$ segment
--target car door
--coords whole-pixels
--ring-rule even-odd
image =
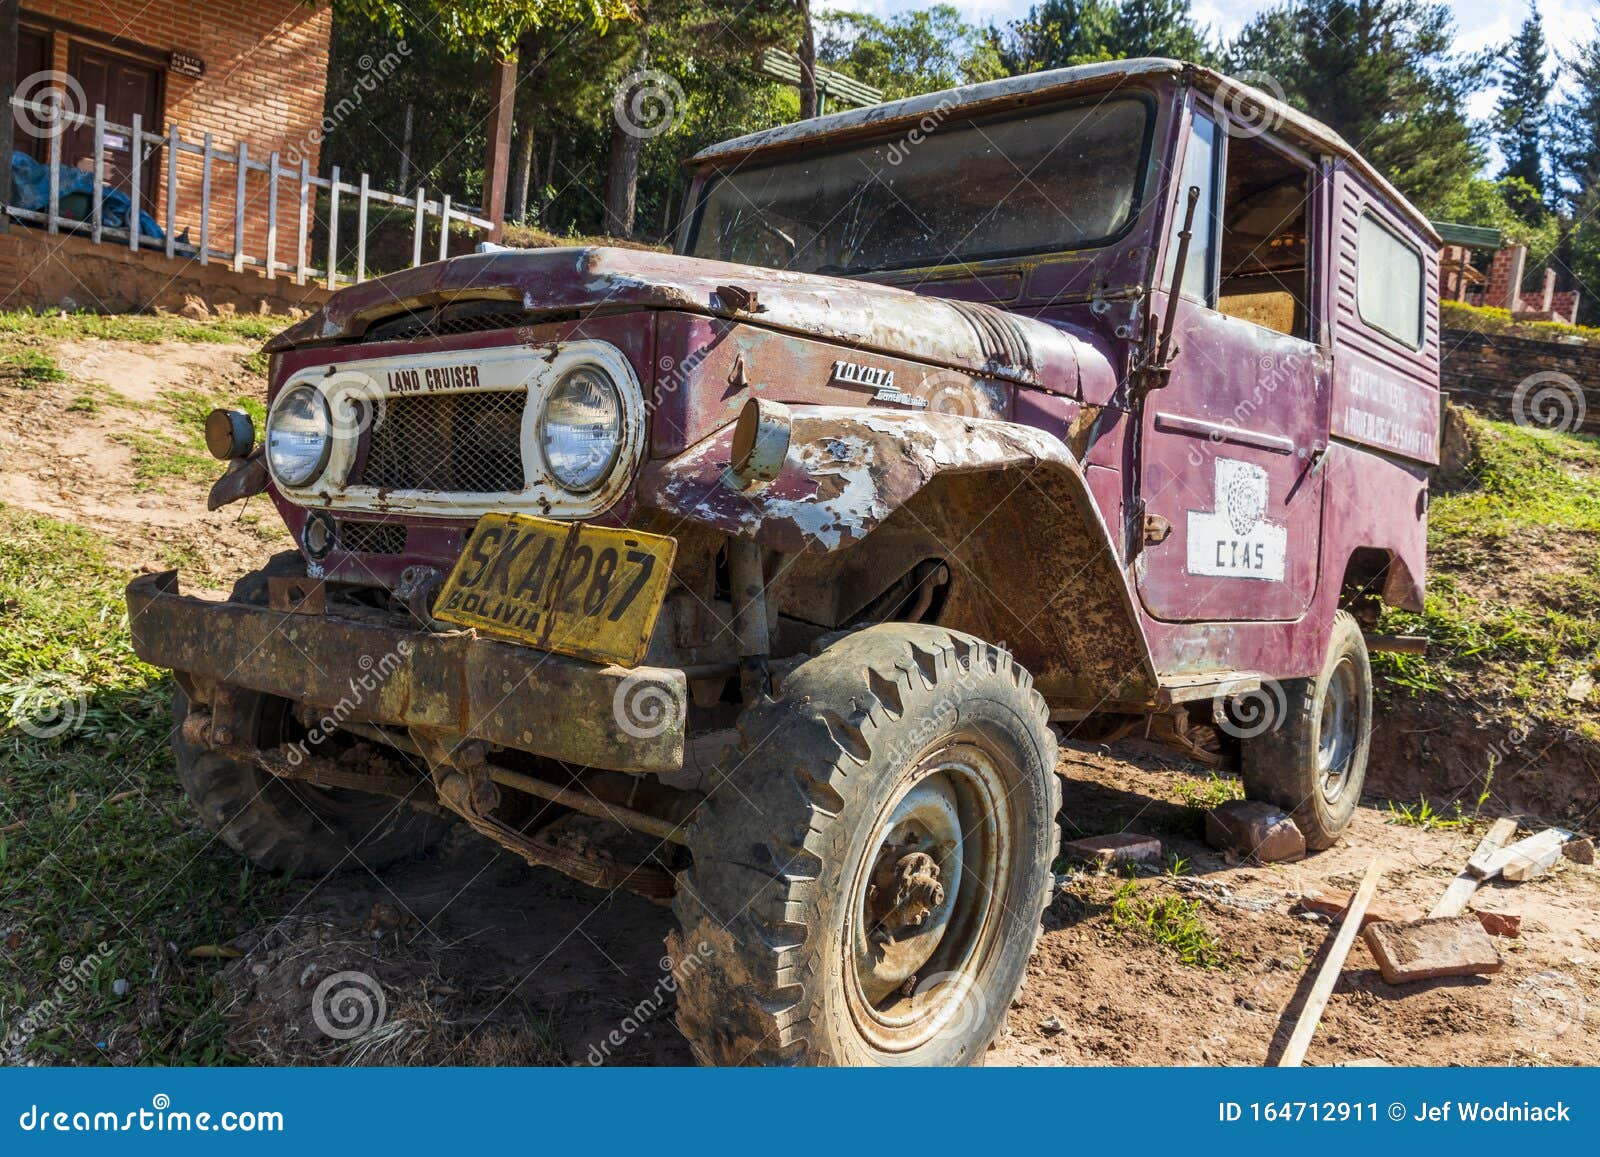
[[[1317,273],[1325,246],[1320,226],[1320,178],[1314,161],[1248,130],[1229,138],[1223,112],[1203,105],[1193,111],[1173,206],[1183,206],[1189,186],[1201,188],[1193,237],[1174,324],[1175,356],[1167,386],[1145,395],[1140,412],[1139,490],[1147,532],[1136,567],[1139,594],[1150,615],[1168,621],[1294,620],[1306,610],[1317,587],[1322,496],[1319,466],[1326,449],[1329,359],[1319,343]],[[1177,226],[1168,245],[1163,276],[1171,281]]]

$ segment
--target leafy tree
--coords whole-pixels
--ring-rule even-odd
[[[1509,45],[1498,76],[1502,91],[1495,109],[1496,140],[1506,160],[1502,176],[1518,179],[1527,188],[1527,194],[1519,192],[1514,207],[1525,220],[1534,221],[1544,216],[1545,166],[1542,152],[1549,125],[1549,102],[1554,80],[1547,70],[1548,54],[1541,20],[1537,10],[1530,6],[1530,13]]]
[[[983,29],[965,23],[958,9],[946,3],[929,8],[910,11],[887,20],[854,12],[830,12],[822,18],[823,36],[818,47],[819,61],[880,89],[888,100],[994,79],[1005,74],[998,51]]]
[[[1125,57],[1169,57],[1203,63],[1209,63],[1215,56],[1193,20],[1189,0],[1122,0],[1116,19],[1113,42],[1115,55]]]
[[[1539,195],[1520,177],[1509,176],[1496,180],[1476,177],[1458,184],[1438,205],[1435,211],[1439,219],[1457,223],[1497,228],[1506,240],[1528,246],[1529,268],[1543,267],[1556,251],[1560,238],[1559,224],[1555,216],[1547,212],[1531,222],[1524,217],[1519,207]]]
[[[1578,46],[1571,60],[1563,59],[1569,78],[1568,91],[1558,104],[1555,113],[1557,147],[1556,168],[1564,202],[1571,217],[1569,242],[1572,268],[1583,289],[1584,310],[1590,319],[1600,315],[1595,305],[1600,298],[1600,17],[1590,39]]]
[[[1233,68],[1264,71],[1273,77],[1289,101],[1330,126],[1364,154],[1425,212],[1434,208],[1481,167],[1483,155],[1464,110],[1468,97],[1483,86],[1488,57],[1464,58],[1453,53],[1454,28],[1448,8],[1421,0],[1298,0],[1288,8],[1260,13],[1229,48]]]
[[[383,25],[397,36],[426,34],[436,38],[447,48],[491,55],[498,59],[509,59],[523,34],[535,28],[577,22],[603,29],[611,22],[630,17],[632,10],[627,0],[332,0],[336,8]]]
[[[1003,67],[1012,75],[1113,59],[1119,8],[1110,0],[1045,0],[1026,15],[995,34]]]

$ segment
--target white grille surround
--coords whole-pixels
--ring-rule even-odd
[[[290,487],[273,478],[285,498],[303,507],[376,514],[410,513],[444,517],[476,517],[489,512],[519,512],[566,519],[590,518],[609,508],[627,491],[644,449],[647,417],[641,387],[628,359],[611,343],[587,340],[391,356],[309,365],[285,380],[276,397],[280,402],[295,386],[308,385],[323,393],[333,417],[334,433],[323,474],[305,486]],[[568,372],[581,366],[600,368],[616,385],[623,409],[621,443],[610,473],[594,491],[574,495],[549,475],[539,443],[539,422],[551,391]],[[507,422],[515,422],[523,485],[494,490],[444,488],[457,477],[515,479],[504,443]],[[454,437],[494,438],[494,444],[458,448],[474,469],[454,470],[441,465],[452,452],[444,447]],[[403,465],[404,455],[400,440],[417,440],[415,461]],[[525,395],[519,416],[507,408],[517,392]],[[492,422],[503,428],[473,431],[472,420]],[[466,395],[483,395],[483,405],[468,405]],[[392,417],[395,423],[379,439],[373,437]],[[374,444],[386,461],[373,461]],[[467,415],[466,425],[445,415]]]

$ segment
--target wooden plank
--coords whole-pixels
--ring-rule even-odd
[[[1337,932],[1336,937],[1313,986],[1288,1045],[1278,1063],[1279,1067],[1298,1067],[1302,1065],[1310,1044],[1354,940],[1363,925],[1365,913],[1373,898],[1383,871],[1382,860],[1374,860],[1369,866]]]
[[[1476,891],[1481,881],[1479,876],[1471,868],[1471,863],[1485,861],[1504,846],[1516,833],[1517,820],[1504,816],[1494,822],[1469,858],[1468,866],[1461,871],[1429,914],[1429,918],[1445,918],[1460,915]]]
[[[339,223],[340,167],[334,164],[331,169],[330,200],[327,253],[327,272],[326,287],[331,291],[337,289],[337,260]]]
[[[174,122],[169,124],[166,153],[167,179],[166,183],[165,232],[165,255],[170,259],[175,256],[176,209],[178,190],[177,168],[180,140],[178,125]]]
[[[359,184],[357,223],[358,232],[357,253],[357,264],[355,280],[358,284],[365,280],[365,271],[368,215],[369,177],[367,173],[362,172]]]
[[[1482,879],[1487,880],[1503,874],[1507,879],[1518,881],[1529,879],[1552,866],[1559,857],[1562,845],[1571,837],[1571,833],[1559,828],[1550,828],[1497,851],[1481,863]]]
[[[129,249],[135,251],[139,248],[141,227],[141,212],[142,164],[144,140],[142,114],[136,112],[132,116],[130,170],[130,210],[128,230]]]
[[[247,142],[241,138],[237,141],[234,226],[233,268],[236,273],[243,273],[245,251],[245,207],[247,200],[247,178],[250,167]]]
[[[59,233],[60,163],[61,165],[61,132],[51,132],[48,150],[49,180],[49,192],[47,210],[47,231],[52,234]]]
[[[276,260],[278,225],[278,196],[279,154],[276,150],[269,154],[268,169],[268,220],[265,275],[269,279],[275,279],[277,264]]]
[[[307,280],[309,235],[309,160],[303,156],[300,165],[298,191],[298,221],[295,283],[302,286]]]
[[[210,235],[210,212],[212,188],[212,173],[214,153],[211,133],[206,131],[203,135],[202,154],[201,208],[200,233],[200,265],[209,265]]]
[[[100,244],[102,240],[103,187],[104,183],[105,113],[103,104],[96,103],[94,114],[92,138],[93,155],[92,162],[92,177],[93,181],[91,239],[94,244]]]
[[[422,264],[423,233],[425,217],[425,188],[420,184],[416,190],[415,199],[414,234],[413,239],[413,267]]]
[[[14,148],[15,122],[11,104],[17,83],[18,53],[14,50],[0,52],[0,233],[9,232],[9,218],[3,207],[9,202],[12,179],[12,156]],[[0,0],[0,44],[18,45],[19,39],[20,0]]]

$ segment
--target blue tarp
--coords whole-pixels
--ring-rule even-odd
[[[49,167],[22,152],[13,152],[11,205],[29,211],[46,212],[49,198]],[[131,198],[125,192],[109,187],[102,187],[102,225],[113,228],[126,228],[132,206]],[[72,166],[59,165],[59,198],[63,199],[75,193],[82,193],[92,199],[94,190],[93,174],[84,172]],[[140,211],[140,235],[154,241],[164,240],[165,234],[150,214]]]

